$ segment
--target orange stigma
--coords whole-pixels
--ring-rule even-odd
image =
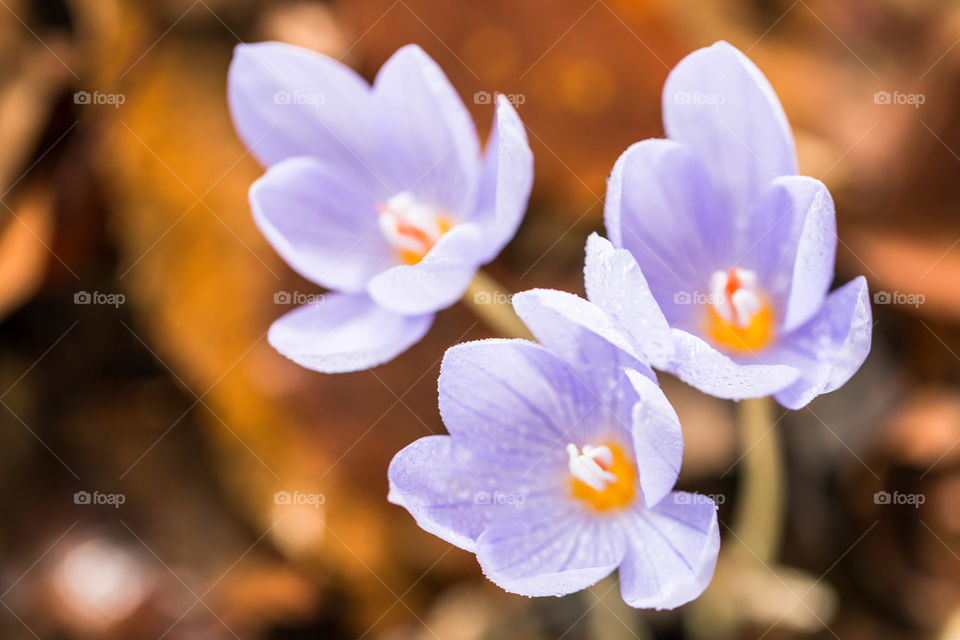
[[[419,201],[410,192],[403,192],[390,198],[384,203],[377,205],[378,221],[382,232],[396,251],[401,262],[410,265],[419,263],[433,247],[443,234],[450,230],[453,225],[446,217],[439,215],[437,211]]]
[[[584,502],[596,511],[609,511],[623,508],[632,503],[636,496],[637,475],[635,464],[618,444],[608,443],[599,446],[585,445],[579,450],[575,444],[571,443],[566,446],[569,457],[570,483],[572,496]]]
[[[710,303],[707,307],[706,336],[716,345],[727,352],[740,353],[752,353],[763,349],[772,342],[775,332],[775,317],[771,306],[758,291],[756,275],[751,271],[739,268],[731,268],[725,273],[721,271],[715,272],[711,279],[711,292]]]

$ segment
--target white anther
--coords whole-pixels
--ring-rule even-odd
[[[603,491],[608,485],[617,481],[617,476],[604,467],[611,467],[614,459],[612,451],[606,446],[593,446],[588,444],[579,449],[574,443],[569,443],[566,448],[569,456],[569,470],[574,477],[597,491]]]
[[[710,302],[720,318],[729,324],[733,324],[742,329],[748,328],[751,324],[753,319],[762,308],[762,303],[756,291],[757,279],[756,274],[752,271],[740,268],[733,268],[726,272],[717,271],[712,274],[710,281],[711,298]]]
[[[405,191],[388,198],[386,202],[378,207],[379,216],[378,220],[380,228],[390,243],[398,249],[420,254],[428,252],[444,232],[438,211],[416,199],[411,193]]]

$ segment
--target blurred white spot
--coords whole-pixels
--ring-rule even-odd
[[[127,618],[142,604],[150,588],[152,580],[137,557],[127,551],[101,539],[94,538],[77,545],[68,551],[55,567],[52,577],[54,592],[61,601],[69,619],[79,622],[78,626],[101,630]]]

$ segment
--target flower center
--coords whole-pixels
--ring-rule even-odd
[[[711,292],[707,325],[707,334],[715,343],[729,351],[740,352],[752,352],[767,346],[773,337],[774,329],[774,316],[771,308],[758,290],[756,274],[752,271],[735,267],[726,272],[717,271],[711,276],[710,287]]]
[[[452,227],[452,223],[435,209],[419,201],[410,192],[402,192],[387,199],[387,201],[377,206],[379,226],[389,242],[397,251],[401,260],[407,264],[416,264],[428,253],[444,233]]]
[[[627,457],[619,446],[612,444],[596,446],[588,444],[579,449],[574,443],[569,443],[566,448],[569,456],[569,466],[572,495],[576,498],[582,500],[599,512],[624,507],[633,501],[636,494],[636,470],[633,462]]]

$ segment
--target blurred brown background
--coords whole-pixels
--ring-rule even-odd
[[[960,638],[960,208],[960,5],[930,0],[562,0],[344,0],[340,2],[205,0],[0,0],[0,501],[0,636],[7,638],[259,639],[332,638],[547,640],[622,637],[593,620],[598,594],[531,600],[502,593],[483,579],[473,557],[421,531],[404,511],[386,503],[386,467],[395,450],[443,427],[436,409],[436,376],[445,346],[492,335],[460,305],[441,313],[428,338],[386,367],[332,378],[302,370],[274,353],[264,339],[270,321],[291,308],[274,300],[317,292],[282,263],[252,225],[246,191],[261,172],[231,130],[224,84],[233,46],[242,41],[284,40],[340,57],[370,79],[396,47],[416,41],[442,65],[486,133],[493,111],[473,94],[498,91],[514,95],[534,149],[538,180],[520,235],[488,270],[513,290],[546,285],[580,293],[583,246],[588,232],[600,229],[606,174],[631,142],[660,134],[660,89],[670,67],[691,50],[724,38],[746,52],[770,78],[795,129],[802,171],[826,181],[837,202],[840,238],[837,282],[864,273],[876,295],[874,348],[864,368],[845,388],[781,419],[791,490],[782,561],[811,575],[801,590],[761,589],[742,603],[743,638]],[[688,443],[681,486],[725,497],[720,520],[728,520],[738,481],[732,407],[665,378],[664,385],[680,414]],[[638,638],[687,638],[681,612],[622,614]],[[922,504],[876,504],[877,491],[923,496]],[[314,495],[313,506],[277,504],[277,491]],[[808,589],[823,597],[812,605],[803,599]]]

